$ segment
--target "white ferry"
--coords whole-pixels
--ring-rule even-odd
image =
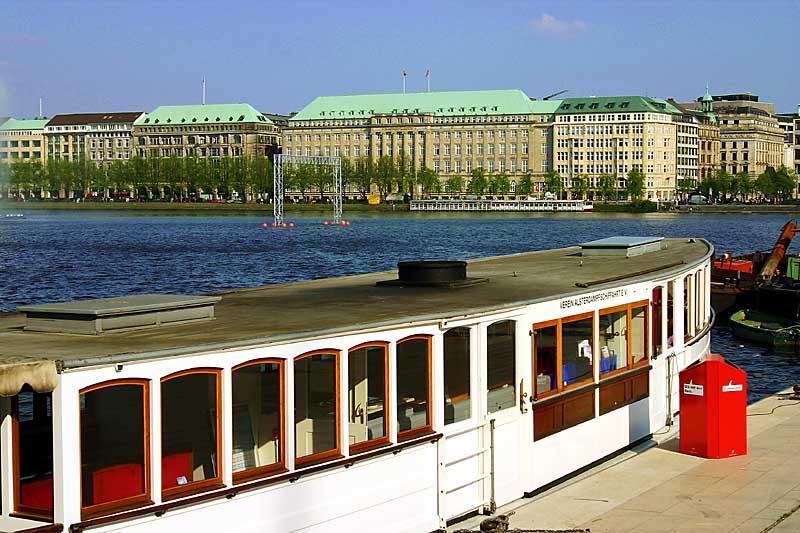
[[[711,316],[708,281],[713,248],[706,240],[617,237],[568,248],[463,262],[401,263],[399,271],[278,285],[200,296],[146,295],[24,307],[0,318],[0,408],[0,530],[33,532],[314,531],[423,532],[441,530],[452,521],[540,491],[654,434],[678,409],[677,372],[709,351]]]
[[[410,200],[409,211],[444,212],[492,212],[496,211],[505,212],[581,212],[594,210],[592,202],[581,200],[529,199],[500,200],[441,199]]]

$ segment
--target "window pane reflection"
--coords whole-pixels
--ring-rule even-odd
[[[537,374],[536,381],[536,394],[540,394],[557,389],[557,385],[556,381],[557,377],[556,369],[557,359],[557,325],[535,329],[534,345],[536,370]]]
[[[494,412],[514,406],[516,402],[515,386],[516,382],[515,371],[515,331],[516,323],[512,321],[502,321],[490,325],[487,330],[487,367],[488,393],[488,412]]]
[[[625,368],[628,362],[627,355],[627,310],[621,310],[600,315],[600,334],[599,338],[600,348],[600,374],[602,375],[616,370]]]
[[[401,432],[425,427],[430,425],[428,402],[429,380],[430,339],[425,338],[416,338],[397,343],[397,380],[398,430]]]
[[[445,424],[466,420],[470,418],[470,328],[456,328],[445,332],[444,337],[444,402]]]
[[[348,355],[349,441],[351,445],[386,437],[386,375],[387,347],[378,345],[364,347],[350,351]]]
[[[593,355],[592,350],[593,328],[593,319],[589,317],[584,319],[562,323],[562,382],[565,387],[591,378],[592,374]]]
[[[323,353],[303,357],[295,361],[294,366],[295,430],[295,439],[296,457],[300,458],[338,449],[337,442],[337,395],[336,384],[337,354]]]
[[[240,472],[257,468],[283,463],[282,422],[282,383],[283,375],[282,364],[275,362],[261,362],[238,368],[232,372],[233,417],[233,472]]]

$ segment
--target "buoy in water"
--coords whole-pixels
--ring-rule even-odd
[[[289,224],[288,222],[288,226],[290,227],[294,227],[295,225],[295,224],[290,222]]]
[[[267,223],[262,223],[261,226],[262,228],[266,228],[268,227]]]
[[[327,220],[324,220],[323,223],[323,225],[327,225],[329,224]]]
[[[280,227],[285,228],[287,227],[287,224],[285,223],[281,223]]]
[[[276,223],[274,221],[271,225],[272,227],[276,227]]]

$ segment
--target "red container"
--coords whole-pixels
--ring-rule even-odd
[[[753,262],[748,260],[731,259],[725,260],[719,259],[715,259],[713,267],[720,269],[725,269],[735,271],[739,271],[752,274],[753,270]]]
[[[679,375],[680,389],[680,452],[706,458],[722,458],[747,454],[746,405],[746,373],[717,354],[710,354],[704,358],[681,371]]]

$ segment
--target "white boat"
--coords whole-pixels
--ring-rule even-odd
[[[710,351],[709,271],[714,249],[706,240],[618,237],[563,249],[460,262],[401,263],[398,271],[261,287],[203,296],[148,295],[30,306],[0,317],[0,393],[5,397],[0,435],[1,530],[37,532],[314,531],[432,532],[469,513],[484,512],[560,482],[578,471],[652,436],[678,409],[677,372]]]

